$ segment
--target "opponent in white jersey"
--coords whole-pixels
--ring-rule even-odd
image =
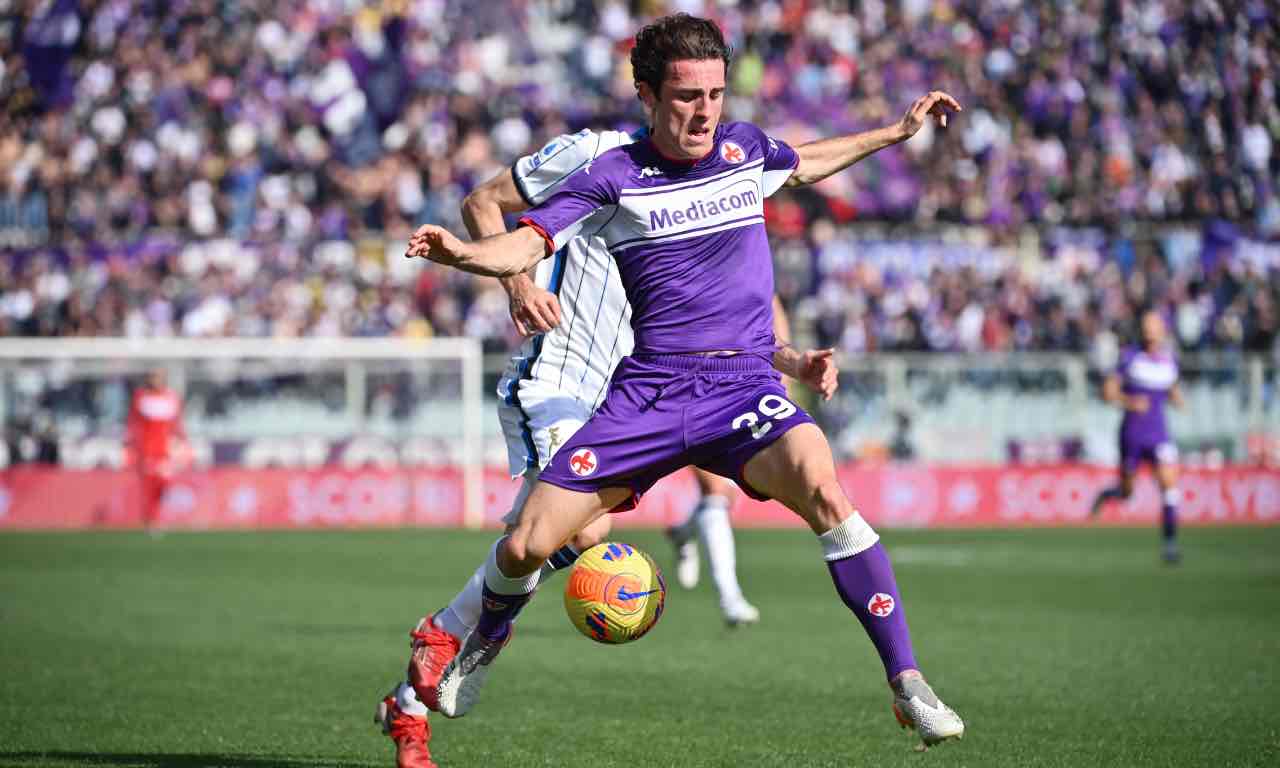
[[[509,363],[498,385],[499,409],[512,477],[526,475],[522,496],[558,447],[589,418],[602,400],[615,365],[633,346],[629,306],[612,256],[590,227],[584,227],[581,235],[535,268],[534,285],[557,296],[562,315],[557,325],[527,339]],[[526,205],[530,208],[548,198],[566,178],[586,167],[598,154],[633,141],[633,137],[621,131],[584,131],[554,139],[536,153],[519,159],[511,169],[511,180]],[[502,281],[516,306],[524,276]]]

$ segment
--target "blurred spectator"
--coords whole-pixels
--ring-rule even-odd
[[[951,131],[929,131],[811,189],[769,200],[780,292],[801,321],[846,351],[1050,349],[1085,353],[1105,361],[1120,326],[1146,304],[1164,308],[1183,346],[1275,350],[1280,298],[1279,97],[1280,48],[1274,3],[1112,0],[1024,4],[1000,0],[953,2],[621,2],[617,0],[487,3],[453,0],[174,2],[24,0],[0,24],[0,249],[0,335],[477,335],[498,350],[511,340],[500,288],[450,271],[405,269],[395,245],[423,220],[459,227],[458,204],[467,191],[549,136],[577,127],[633,125],[641,119],[624,53],[637,26],[658,13],[683,9],[717,18],[736,48],[728,114],[761,123],[792,142],[889,123],[922,91],[944,87],[968,107]]]

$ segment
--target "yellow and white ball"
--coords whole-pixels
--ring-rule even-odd
[[[623,543],[607,542],[596,545],[582,554],[572,568],[565,587],[565,607],[571,621],[581,633],[598,642],[613,644],[627,643],[640,638],[652,628],[661,616],[665,600],[665,585],[659,568],[648,554]]]

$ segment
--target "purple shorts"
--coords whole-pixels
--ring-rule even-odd
[[[1119,446],[1121,461],[1121,470],[1129,475],[1135,473],[1144,461],[1153,467],[1177,463],[1178,455],[1176,444],[1166,437],[1125,435],[1122,431],[1119,441]]]
[[[743,480],[743,469],[748,460],[796,425],[814,422],[810,416],[789,400],[778,373],[761,356],[743,354],[727,357],[687,355],[658,355],[623,358],[614,372],[607,396],[595,414],[555,453],[539,478],[558,487],[589,493],[612,487],[631,488],[634,497],[619,509],[628,509],[661,478],[691,464],[736,481],[746,494],[756,499],[767,499]]]

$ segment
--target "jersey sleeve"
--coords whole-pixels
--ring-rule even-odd
[[[547,256],[563,247],[579,233],[584,222],[602,208],[618,204],[619,187],[612,182],[600,163],[588,162],[561,182],[551,195],[526,213],[519,221],[520,225],[532,227],[547,241]]]
[[[602,135],[587,129],[574,134],[564,134],[553,139],[537,152],[520,158],[512,165],[512,178],[521,196],[530,207],[538,205],[545,200],[567,179],[593,159],[600,151]]]
[[[799,159],[798,154],[791,146],[762,132],[762,137],[765,142],[762,186],[764,196],[770,196],[783,186],[798,166]]]

